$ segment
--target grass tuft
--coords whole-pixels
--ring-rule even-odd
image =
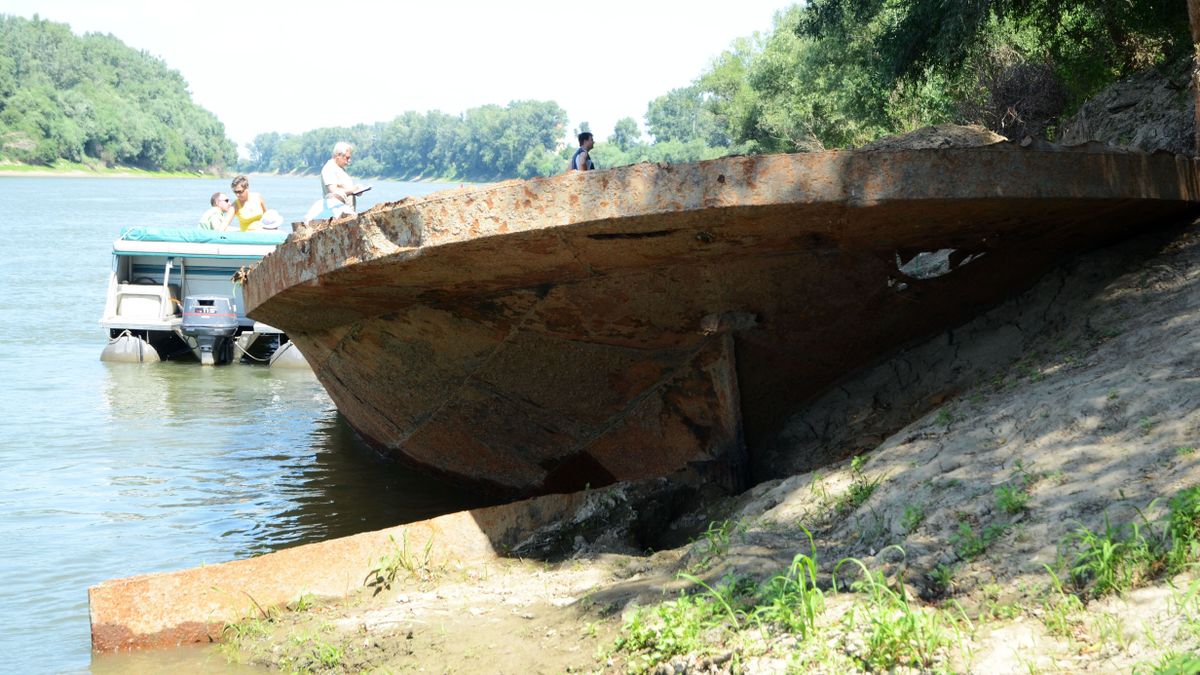
[[[410,575],[415,574],[428,574],[430,570],[430,555],[433,543],[432,536],[428,539],[423,549],[419,554],[409,550],[407,538],[407,531],[402,531],[399,544],[393,536],[388,536],[393,548],[392,552],[381,557],[379,565],[368,573],[364,583],[375,588],[374,595],[378,594],[384,590],[390,589],[399,577],[401,572],[406,572]]]

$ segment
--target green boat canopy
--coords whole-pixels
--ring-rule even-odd
[[[259,245],[277,245],[286,240],[288,233],[273,231],[219,231],[194,227],[131,227],[121,232],[120,240],[131,241],[186,243],[213,243]]]

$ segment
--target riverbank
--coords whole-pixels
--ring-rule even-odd
[[[218,177],[211,174],[192,172],[179,172],[153,171],[127,166],[106,167],[60,160],[51,165],[33,165],[10,163],[0,163],[0,176],[38,177],[42,176],[53,177],[117,178],[199,178],[204,179]]]
[[[378,180],[385,180],[424,184],[432,184],[452,186],[465,186],[484,185],[503,180],[509,180],[505,178],[498,178],[494,181],[478,181],[441,177],[427,177],[423,176],[411,177],[371,176],[354,175],[355,182],[366,183]],[[318,178],[321,173],[317,172],[289,172],[285,173],[275,172],[251,172],[245,175],[252,176],[289,176]]]
[[[0,177],[14,176],[23,177],[66,177],[103,178],[170,178],[229,179],[239,174],[235,171],[218,174],[187,172],[154,171],[125,166],[110,167],[60,160],[51,165],[34,165],[0,162]],[[485,185],[489,182],[472,181],[440,177],[399,178],[384,176],[356,176],[356,180],[362,183],[380,180],[384,180],[423,184],[454,186]],[[249,172],[246,176],[273,176],[318,177],[319,172],[309,173]]]
[[[779,474],[741,495],[675,514],[669,523],[639,522],[651,508],[631,508],[624,486],[595,491],[593,519],[608,526],[594,532],[564,523],[567,550],[471,564],[435,563],[426,550],[398,545],[349,598],[321,605],[304,597],[284,614],[270,612],[227,628],[225,652],[236,661],[293,670],[407,669],[427,664],[458,672],[735,672],[937,670],[968,672],[1108,671],[1191,672],[1188,657],[1200,648],[1200,583],[1185,573],[1200,557],[1200,376],[1194,357],[1200,342],[1200,232],[1194,224],[1111,247],[1069,261],[1030,290],[962,327],[915,346],[841,384],[838,389],[796,413],[789,441],[771,455]],[[855,447],[854,458],[812,471],[797,469],[819,449],[828,456]],[[690,534],[688,545],[669,541]]]

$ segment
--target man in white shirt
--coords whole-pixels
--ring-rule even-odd
[[[341,141],[334,145],[332,158],[326,162],[321,171],[322,190],[323,198],[329,206],[339,203],[349,208],[348,213],[356,213],[356,197],[368,188],[356,185],[344,169],[351,161],[353,149],[349,143]]]

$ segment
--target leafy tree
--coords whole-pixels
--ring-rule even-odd
[[[1119,74],[1179,55],[1190,48],[1186,3],[1172,0],[1123,0],[1119,2],[1097,2],[1093,0],[973,0],[953,3],[942,0],[912,0],[901,5],[890,0],[813,0],[797,29],[809,37],[847,39],[864,25],[879,23],[882,27],[877,39],[880,72],[891,81],[919,76],[927,69],[948,67],[967,60],[983,37],[1000,22],[1025,22],[1035,26],[1054,62],[1077,84],[1077,94],[1086,95]]]
[[[789,151],[856,145],[883,135],[941,122],[978,123],[1015,138],[1026,133],[1050,134],[1061,117],[1099,89],[1137,69],[1185,55],[1191,47],[1185,3],[1156,0],[1097,2],[1090,0],[815,0],[778,13],[771,33],[737,40],[695,79],[693,99],[714,116],[731,141],[752,152]],[[677,92],[652,102],[646,121],[658,141],[681,135],[667,123],[680,118]]]
[[[630,117],[625,117],[617,121],[614,127],[614,132],[608,141],[615,144],[625,153],[638,143],[641,133],[635,120]]]
[[[226,138],[223,125],[211,113],[193,104],[184,79],[156,58],[129,48],[112,36],[92,34],[77,38],[65,24],[0,15],[0,157],[22,162],[51,163],[59,159],[128,164],[150,169],[201,171],[218,170],[236,159],[235,145]]]
[[[700,139],[713,145],[721,146],[730,144],[728,139],[714,114],[705,105],[705,96],[698,86],[691,86],[674,89],[650,102],[645,117],[649,131],[656,141],[689,141],[695,139]]]

